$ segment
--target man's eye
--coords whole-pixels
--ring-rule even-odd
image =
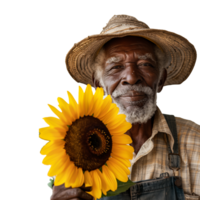
[[[149,63],[140,63],[139,66],[142,65],[147,66],[151,66],[152,67],[154,66]],[[119,65],[116,65],[118,66],[114,66],[113,68],[110,69],[117,69],[123,66]]]
[[[154,67],[152,64],[148,63],[141,63],[137,66],[145,66],[150,67]]]
[[[122,66],[120,65],[118,65],[114,67],[111,69],[116,69]]]

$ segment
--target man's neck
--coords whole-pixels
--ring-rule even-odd
[[[132,138],[132,142],[133,141],[131,145],[134,147],[134,152],[137,154],[141,147],[146,141],[147,139],[151,137],[152,133],[152,130],[154,117],[153,117],[145,123],[143,124],[132,124],[132,128],[126,133]]]

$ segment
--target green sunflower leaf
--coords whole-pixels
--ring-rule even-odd
[[[107,195],[104,195],[102,192],[102,197],[111,196],[115,196],[123,192],[127,191],[130,187],[134,185],[135,183],[128,179],[128,181],[126,182],[122,182],[118,180],[117,181],[118,187],[116,191],[111,191],[110,189],[107,193]]]
[[[99,169],[102,173],[102,167],[101,167]]]
[[[49,183],[48,181],[47,185],[51,190],[53,188],[54,180],[54,178],[49,178]]]

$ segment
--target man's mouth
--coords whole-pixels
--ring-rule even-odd
[[[130,91],[124,94],[119,96],[119,97],[124,99],[125,100],[126,98],[126,101],[137,101],[135,102],[140,101],[147,99],[147,95],[144,93],[142,92]]]

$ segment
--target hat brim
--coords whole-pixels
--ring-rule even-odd
[[[139,29],[141,30],[128,31],[120,33],[110,34],[101,34],[89,36],[73,46],[66,56],[66,63],[67,69],[71,76],[77,81],[85,84],[89,84],[93,86],[92,76],[94,68],[93,64],[96,55],[100,48],[106,43],[113,38],[129,36],[135,36],[142,37],[154,43],[161,49],[162,49],[170,62],[168,63],[166,68],[167,72],[167,79],[164,85],[180,84],[187,79],[192,71],[195,64],[197,55],[194,46],[185,38],[177,34],[165,30],[153,29]]]

